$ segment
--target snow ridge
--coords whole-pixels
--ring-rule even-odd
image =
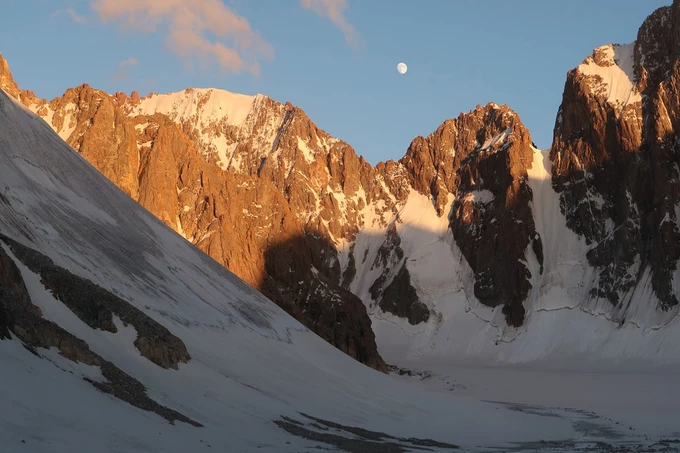
[[[139,100],[139,104],[132,107],[129,112],[134,115],[151,115],[158,113],[166,115],[172,120],[180,125],[196,130],[198,144],[206,155],[216,154],[218,165],[226,170],[233,156],[235,146],[227,138],[227,127],[241,127],[253,110],[258,96],[249,96],[216,89],[190,89],[168,94],[153,94]]]
[[[610,44],[602,46],[594,50],[593,55],[589,56],[582,64],[577,67],[577,71],[586,76],[596,80],[595,90],[603,94],[607,102],[617,109],[621,109],[627,105],[641,102],[642,98],[640,93],[637,89],[634,71],[634,58],[635,42],[626,45]]]

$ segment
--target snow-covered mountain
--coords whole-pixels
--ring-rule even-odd
[[[680,50],[673,37],[680,27],[680,1],[650,14],[633,44],[602,46],[568,74],[551,150],[537,150],[516,111],[492,103],[445,122],[428,137],[416,137],[402,159],[371,166],[345,143],[318,129],[300,108],[261,96],[245,96],[214,89],[191,89],[166,95],[108,94],[83,84],[48,103],[17,87],[4,60],[0,66],[0,86],[41,117],[84,158],[160,220],[271,299],[327,341],[359,361],[385,371],[384,357],[396,364],[417,360],[477,360],[494,363],[541,362],[677,362],[678,264],[678,204],[680,200],[677,140],[677,72]]]
[[[443,160],[447,174],[426,179],[428,185],[455,195],[444,210],[450,212],[448,225],[406,204],[397,231],[413,253],[404,253],[404,262],[415,284],[417,298],[439,316],[414,326],[378,310],[372,314],[380,353],[389,361],[398,363],[424,357],[454,360],[463,358],[507,362],[560,362],[564,366],[578,367],[619,363],[678,363],[678,297],[679,223],[678,118],[678,68],[680,49],[674,37],[680,29],[680,1],[651,13],[640,28],[636,43],[602,46],[567,75],[562,104],[556,120],[553,147],[544,151],[536,150],[519,120],[500,122],[496,116],[482,121],[493,133],[479,136],[480,127],[469,127],[467,118],[443,124],[432,136],[415,140],[402,162],[416,159],[420,175]],[[465,155],[460,165],[440,158],[446,152]],[[428,239],[409,239],[418,229],[433,231]],[[474,137],[466,148],[453,141],[466,133]],[[365,299],[367,283],[354,288]]]
[[[213,451],[313,451],[319,448],[350,452],[411,451],[486,451],[509,447],[514,451],[533,451],[538,444],[556,451],[586,449],[613,438],[643,440],[605,418],[578,411],[482,401],[473,397],[425,390],[399,378],[370,369],[339,352],[134,202],[56,135],[42,119],[0,91],[0,376],[0,451],[62,452],[87,451],[160,452]],[[407,205],[428,200],[416,198]]]
[[[678,140],[680,0],[649,15],[633,44],[602,46],[568,74],[551,150],[536,150],[516,111],[492,103],[444,122],[428,137],[416,137],[402,159],[371,166],[348,145],[317,128],[300,108],[261,96],[245,96],[214,89],[190,89],[168,95],[108,94],[84,84],[49,102],[15,85],[6,62],[0,58],[0,377],[0,452],[9,451],[222,451],[452,451],[599,451],[616,447],[623,451],[676,451],[679,443],[677,378],[679,366],[678,287],[680,178]]]

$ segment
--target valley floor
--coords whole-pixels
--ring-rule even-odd
[[[627,451],[680,451],[680,369],[672,367],[660,369],[648,369],[641,363],[637,372],[628,367],[604,372],[590,369],[561,369],[557,366],[501,365],[472,367],[461,364],[444,365],[415,359],[403,361],[397,366],[393,366],[393,374],[404,380],[427,389],[448,394],[464,395],[485,401],[497,402],[498,406],[522,412],[562,418],[569,421],[582,438],[569,440],[569,444],[531,447],[525,444],[529,451],[590,451],[606,451],[605,443]],[[590,444],[593,438],[602,444],[597,449]]]

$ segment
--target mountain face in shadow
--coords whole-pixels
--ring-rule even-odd
[[[269,298],[324,339],[357,360],[381,371],[387,371],[385,364],[375,349],[369,349],[365,345],[375,345],[375,338],[365,306],[358,297],[338,284],[337,268],[329,268],[324,264],[328,261],[324,255],[334,253],[333,245],[321,237],[310,234],[306,234],[269,247],[264,251],[265,271],[263,279],[257,286]]]

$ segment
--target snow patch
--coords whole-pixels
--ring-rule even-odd
[[[253,109],[256,101],[256,96],[248,96],[215,89],[188,89],[183,91],[163,95],[153,94],[140,100],[139,104],[131,108],[131,115],[152,115],[156,113],[162,113],[178,124],[183,125],[188,123],[195,128],[198,134],[198,141],[203,153],[209,157],[214,154],[218,164],[224,171],[228,168],[236,145],[229,142],[225,134],[225,126],[242,126]]]
[[[512,128],[510,127],[504,130],[500,133],[493,137],[485,141],[483,145],[481,146],[480,151],[485,151],[497,145],[502,144],[505,142],[512,132]]]
[[[642,98],[636,87],[634,72],[634,55],[635,43],[624,45],[605,45],[595,50],[602,58],[601,65],[595,62],[594,56],[589,56],[582,64],[577,67],[577,71],[586,76],[596,76],[600,78],[600,84],[595,87],[604,91],[607,102],[617,109],[621,109],[627,105],[641,102]]]
[[[495,196],[491,191],[487,190],[474,190],[476,191],[471,191],[466,194],[463,198],[464,201],[469,202],[485,204],[490,202],[494,200]]]
[[[305,141],[303,141],[298,135],[297,140],[298,148],[303,154],[304,158],[306,162],[312,164],[315,160],[315,152],[309,148],[309,147]]]
[[[224,120],[230,125],[241,125],[251,110],[256,97],[233,93],[224,90],[210,89],[191,89],[167,94],[153,94],[140,100],[139,104],[132,109],[134,115],[152,115],[157,112],[167,115],[174,121],[180,123],[187,120],[198,119],[203,124]]]

